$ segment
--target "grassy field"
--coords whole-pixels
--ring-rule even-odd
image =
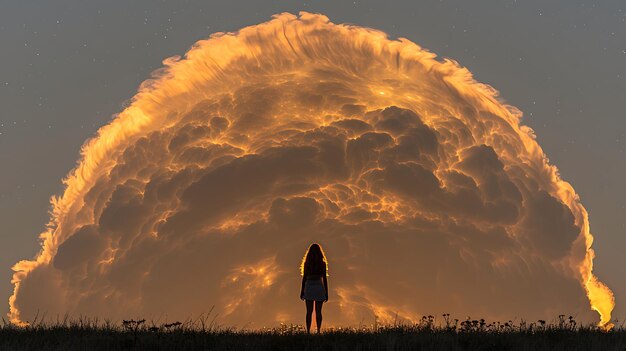
[[[430,316],[424,317],[419,323],[399,325],[374,325],[360,328],[338,329],[326,329],[319,335],[305,333],[302,326],[292,325],[281,325],[275,328],[251,331],[225,328],[217,326],[205,316],[183,322],[157,324],[143,320],[129,320],[118,323],[81,318],[72,320],[66,319],[49,322],[36,321],[25,327],[20,327],[5,322],[0,329],[0,350],[125,350],[130,349],[153,350],[376,350],[626,350],[626,330],[619,326],[608,332],[592,326],[581,326],[571,317],[560,316],[550,323],[539,321],[531,323],[522,322],[488,323],[483,320],[456,320],[447,315],[437,318]]]

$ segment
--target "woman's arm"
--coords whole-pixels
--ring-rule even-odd
[[[305,279],[306,281],[304,274],[302,277],[301,291],[300,294],[300,299],[304,300],[304,293]]]
[[[328,301],[328,283],[326,274],[324,274],[323,277],[323,281],[325,289],[325,301]]]

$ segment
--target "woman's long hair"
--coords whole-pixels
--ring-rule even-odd
[[[300,270],[302,276],[311,275],[328,275],[328,266],[326,257],[320,245],[316,243],[312,243],[304,255],[301,263]]]

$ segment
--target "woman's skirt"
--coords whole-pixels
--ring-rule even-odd
[[[325,288],[321,279],[315,279],[311,280],[307,279],[305,282],[304,291],[304,300],[321,301],[325,301],[326,297]]]

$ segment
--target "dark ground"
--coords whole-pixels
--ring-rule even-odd
[[[253,331],[230,330],[207,325],[206,320],[156,325],[143,321],[126,321],[122,324],[100,323],[88,320],[66,321],[50,324],[38,323],[24,328],[5,323],[0,329],[0,350],[126,350],[130,349],[151,350],[455,350],[626,350],[626,330],[618,327],[608,332],[592,326],[577,326],[574,320],[561,317],[555,323],[547,324],[542,321],[528,324],[498,323],[488,324],[481,320],[468,321],[446,320],[436,326],[433,319],[424,318],[421,323],[401,326],[372,326],[365,328],[325,330],[319,335],[303,333],[301,326],[281,326],[277,328]]]

